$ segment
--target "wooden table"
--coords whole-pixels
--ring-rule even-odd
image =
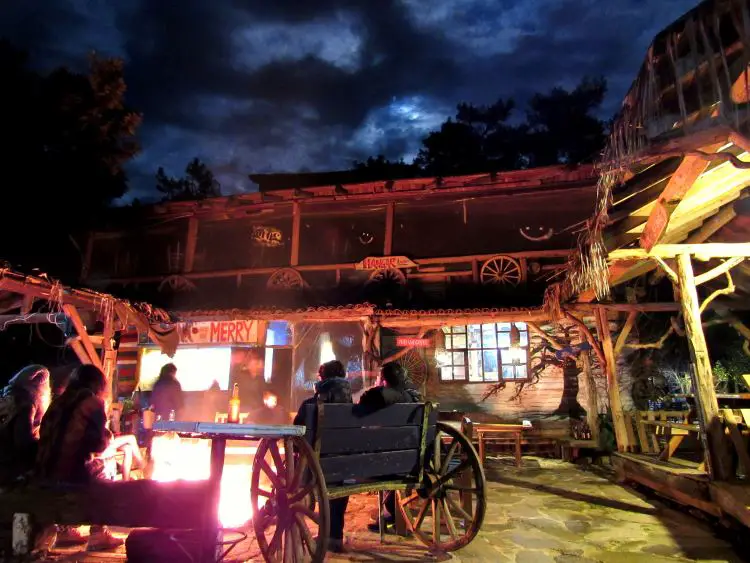
[[[479,455],[483,466],[486,459],[486,449],[485,440],[487,436],[507,434],[514,440],[515,448],[515,463],[517,467],[521,467],[522,463],[521,450],[522,433],[528,428],[521,424],[502,424],[480,423],[473,424],[473,431],[477,438],[479,447]]]
[[[700,433],[700,426],[696,424],[670,422],[657,420],[640,420],[639,424],[645,426],[653,426],[664,431],[664,436],[666,440],[666,444],[663,450],[659,452],[658,459],[665,461],[669,461],[673,454],[689,433]],[[705,464],[700,464],[699,469],[703,468]]]
[[[178,421],[156,421],[153,426],[154,433],[175,433],[181,436],[211,440],[210,475],[209,479],[213,510],[207,513],[204,528],[206,532],[206,540],[200,561],[214,563],[221,554],[220,524],[219,518],[220,485],[223,472],[227,440],[244,440],[275,439],[304,436],[305,426],[279,425],[267,425]]]

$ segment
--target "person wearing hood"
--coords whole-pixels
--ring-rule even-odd
[[[413,387],[408,379],[402,366],[394,362],[390,362],[383,365],[381,372],[380,385],[369,389],[361,396],[359,403],[369,410],[375,411],[394,404],[403,403],[415,403],[422,402],[421,394]],[[384,503],[386,514],[385,519],[386,529],[395,523],[395,513],[396,509],[395,494],[392,490],[385,494]],[[379,531],[379,523],[376,521],[368,525],[368,529],[375,532]]]
[[[8,485],[33,469],[36,456],[41,422],[50,402],[51,392],[49,371],[42,365],[29,365],[17,373],[0,393],[0,486]]]
[[[151,402],[155,415],[163,420],[168,420],[173,411],[176,419],[179,420],[182,409],[184,405],[184,399],[181,385],[176,377],[177,371],[177,367],[172,363],[167,363],[161,369],[160,374],[153,387],[151,398]]]
[[[316,404],[319,399],[324,403],[352,403],[352,394],[350,384],[346,377],[345,369],[342,363],[336,359],[325,363],[320,366],[318,374],[319,380],[315,385],[315,393],[313,397],[306,400],[302,403],[293,423],[295,425],[304,425],[302,413],[307,404]],[[329,501],[330,514],[329,550],[335,552],[343,551],[344,518],[349,498],[347,497]]]

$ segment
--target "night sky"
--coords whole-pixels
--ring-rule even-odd
[[[382,153],[391,158],[412,159],[424,134],[452,115],[457,102],[489,103],[501,96],[514,96],[520,103],[531,93],[557,86],[573,87],[583,75],[604,75],[611,85],[602,118],[615,112],[639,67],[653,35],[698,3],[694,0],[152,0],[8,0],[0,4],[0,33],[31,52],[33,63],[42,69],[64,64],[83,70],[89,50],[125,58],[130,103],[145,116],[139,134],[144,150],[130,168],[131,196],[154,197],[153,174],[159,165],[178,175],[191,157],[200,156],[213,169],[227,194],[250,188],[248,172],[342,169],[355,160]]]

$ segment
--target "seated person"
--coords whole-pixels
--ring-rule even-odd
[[[39,447],[36,465],[37,476],[42,480],[66,483],[85,484],[104,477],[104,454],[113,448],[111,432],[106,428],[107,420],[105,400],[108,384],[105,375],[94,365],[82,365],[75,370],[67,388],[50,406],[41,423]],[[113,549],[123,544],[123,540],[113,536],[105,526],[92,525],[88,542],[88,551]],[[75,527],[59,526],[57,545],[81,544],[87,542]]]
[[[402,366],[394,362],[389,362],[382,366],[380,384],[367,390],[362,396],[359,403],[369,409],[378,410],[394,404],[403,403],[415,403],[422,402],[421,394],[413,387],[408,379]],[[385,520],[386,526],[393,525],[395,521],[395,494],[392,490],[385,494],[384,505],[386,511]],[[377,521],[368,525],[369,530],[379,532],[379,525]]]
[[[41,365],[31,365],[24,368],[11,378],[8,384],[0,393],[0,487],[7,486],[33,470],[38,446],[40,424],[50,402],[51,391],[49,371]]]
[[[302,412],[306,404],[315,404],[319,400],[325,403],[352,403],[352,399],[350,383],[346,378],[346,374],[343,364],[337,360],[332,360],[320,366],[318,374],[319,381],[315,385],[315,393],[313,397],[305,400],[301,405],[293,424],[298,425],[304,425]],[[349,498],[345,497],[339,499],[331,500],[329,504],[330,508],[330,519],[329,550],[335,552],[343,551],[344,518]]]

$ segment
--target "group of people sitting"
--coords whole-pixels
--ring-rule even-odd
[[[365,391],[358,402],[369,410],[377,410],[394,404],[422,402],[421,394],[411,385],[401,365],[391,361],[382,366],[380,384]],[[302,413],[306,404],[321,402],[326,403],[353,403],[351,387],[342,363],[335,359],[320,366],[314,396],[303,402],[294,420],[294,425],[303,425]],[[348,497],[330,500],[330,515],[329,550],[336,552],[343,551],[344,518],[348,503]],[[387,529],[393,526],[395,522],[396,501],[394,492],[389,492],[384,497],[385,521]],[[379,532],[379,524],[376,520],[367,527],[372,531]]]
[[[0,394],[0,488],[12,487],[19,482],[33,480],[43,483],[63,483],[86,484],[94,480],[114,478],[118,458],[123,479],[128,479],[132,469],[142,468],[144,463],[134,436],[114,436],[108,427],[107,406],[106,402],[109,395],[107,379],[100,369],[92,365],[82,365],[74,370],[66,387],[57,397],[52,397],[49,371],[41,365],[32,365],[23,369],[12,378]],[[123,540],[112,535],[105,526],[92,526],[87,539],[76,527],[58,526],[56,545],[81,545],[88,542],[87,549],[92,551],[113,549],[123,544]]]

